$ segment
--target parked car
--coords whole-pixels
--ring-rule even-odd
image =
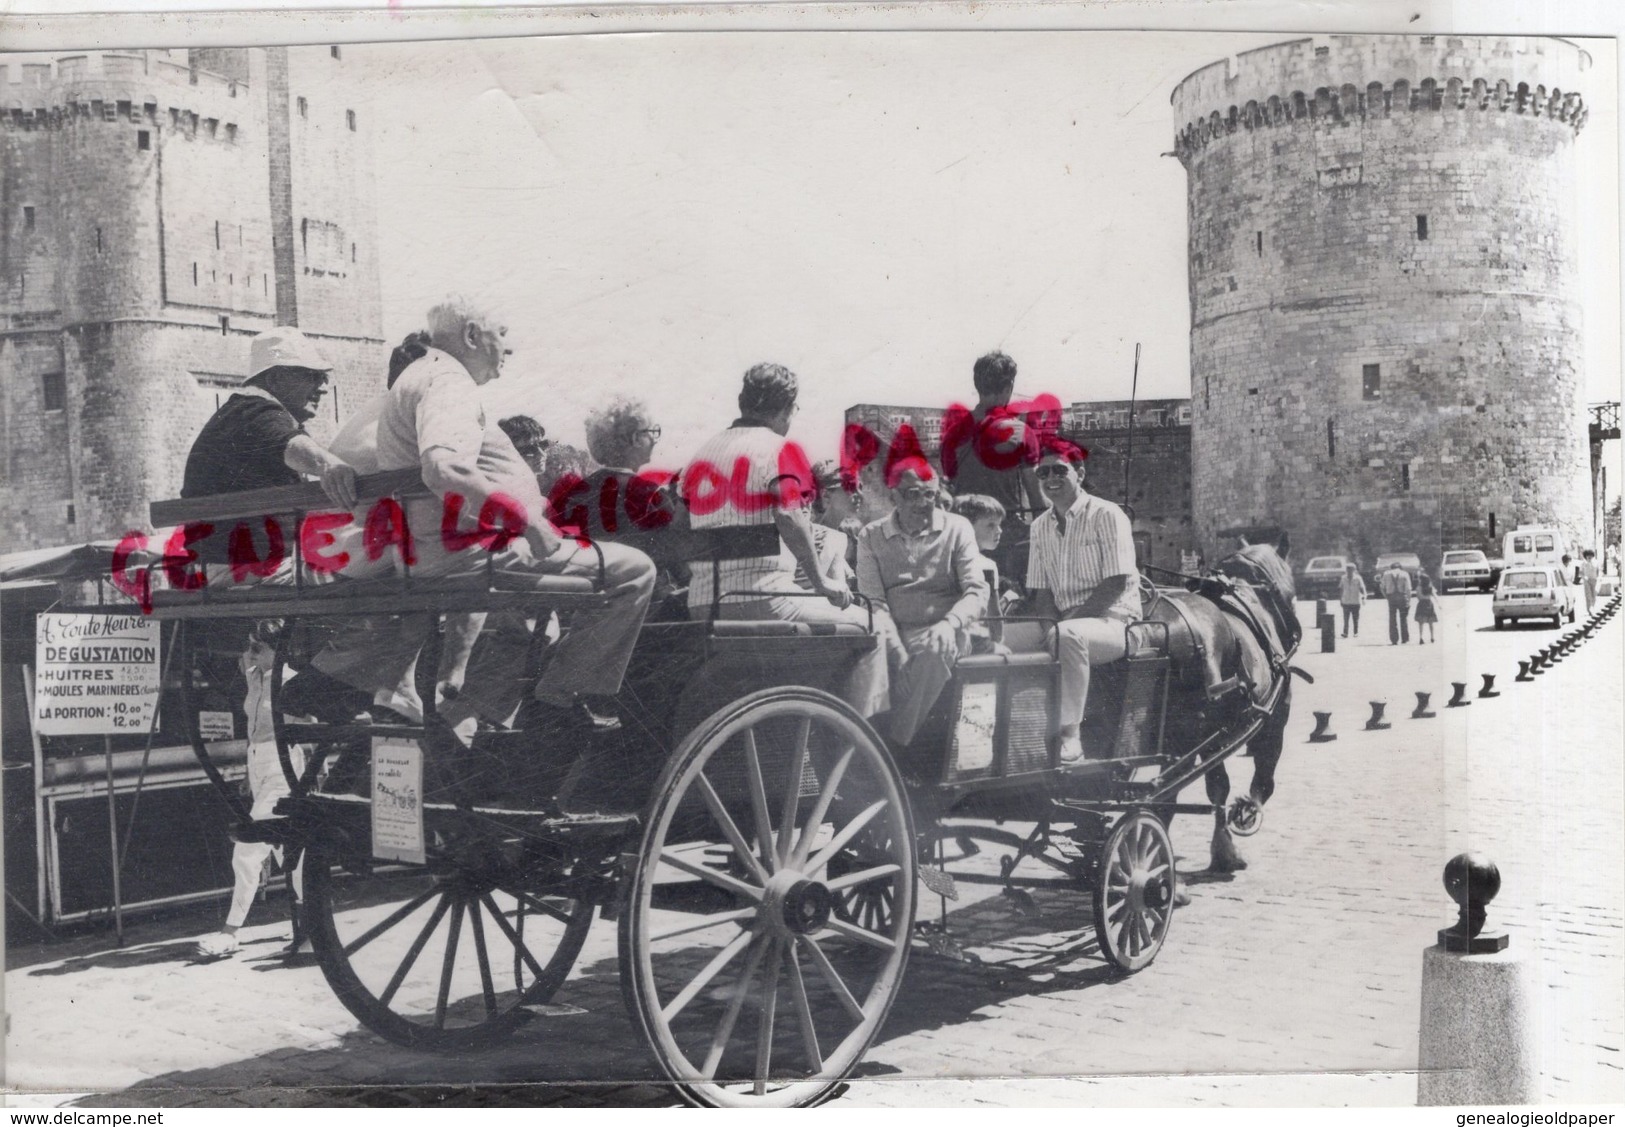
[[[1575,618],[1575,587],[1566,580],[1561,567],[1519,565],[1506,568],[1495,591],[1492,610],[1495,628],[1500,629],[1506,621],[1527,618],[1552,618],[1554,625],[1561,626],[1564,620],[1573,622]]]
[[[1312,556],[1304,567],[1297,584],[1297,594],[1303,598],[1322,598],[1335,599],[1339,596],[1341,579],[1350,561],[1348,557],[1339,555]]]
[[[1439,590],[1446,593],[1458,589],[1464,590],[1493,591],[1494,587],[1490,563],[1484,552],[1476,549],[1454,549],[1443,552],[1439,575]]]
[[[1419,557],[1414,552],[1389,552],[1377,555],[1372,572],[1367,578],[1368,592],[1374,597],[1382,597],[1380,577],[1397,561],[1410,577],[1413,592],[1418,588],[1422,567]]]

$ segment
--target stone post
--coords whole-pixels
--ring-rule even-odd
[[[1540,1047],[1534,963],[1521,952],[1513,952],[1506,933],[1485,931],[1486,907],[1500,890],[1499,868],[1481,855],[1465,853],[1451,859],[1444,871],[1445,888],[1461,908],[1457,924],[1438,933],[1439,943],[1423,951],[1418,1106],[1529,1104],[1540,1099]]]

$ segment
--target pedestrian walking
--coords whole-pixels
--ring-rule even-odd
[[[281,621],[269,620],[256,624],[240,662],[247,689],[244,705],[247,740],[247,779],[251,796],[250,819],[259,821],[271,818],[277,801],[291,793],[282,769],[273,728],[270,692],[271,672],[275,663],[274,641],[281,630]],[[259,842],[237,842],[233,849],[234,890],[226,921],[220,930],[197,941],[199,956],[213,959],[224,958],[238,951],[238,934],[263,883],[269,863],[283,864],[283,847]],[[290,876],[291,892],[296,902],[302,894],[302,858]],[[290,756],[295,773],[304,772],[304,750],[293,746]],[[302,941],[294,908],[295,932],[289,953],[299,951]]]
[[[1432,580],[1428,575],[1422,574],[1419,578],[1419,585],[1416,602],[1415,619],[1417,626],[1418,644],[1424,644],[1429,641],[1436,643],[1437,597]]]
[[[1351,562],[1346,565],[1345,574],[1341,577],[1339,600],[1343,616],[1342,638],[1350,637],[1351,625],[1354,637],[1358,635],[1360,611],[1368,592],[1355,564]]]
[[[1593,613],[1597,597],[1598,571],[1594,549],[1585,549],[1582,554],[1582,560],[1577,571],[1584,589],[1588,616]]]
[[[1388,605],[1390,644],[1409,643],[1409,604],[1412,588],[1410,576],[1396,560],[1378,581]]]

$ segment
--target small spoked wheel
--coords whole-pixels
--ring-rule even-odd
[[[1237,836],[1247,837],[1256,834],[1262,826],[1263,814],[1261,805],[1249,795],[1242,795],[1234,799],[1227,809],[1226,820],[1231,832]]]
[[[576,897],[567,863],[560,857],[538,855],[536,850],[488,840],[448,842],[442,838],[431,840],[426,865],[361,864],[320,843],[307,851],[303,913],[324,975],[343,1004],[370,1030],[398,1044],[419,1049],[460,1050],[488,1046],[511,1033],[529,1016],[526,1007],[546,1003],[565,979],[589,932],[595,904]]]
[[[1135,972],[1152,963],[1167,937],[1172,917],[1175,880],[1173,851],[1168,833],[1160,820],[1142,811],[1128,814],[1117,823],[1103,844],[1094,899],[1094,913],[1100,950],[1109,961],[1124,971]]]
[[[861,1060],[887,1016],[904,973],[913,923],[916,867],[911,815],[897,771],[879,736],[849,708],[827,693],[805,688],[774,688],[751,694],[718,711],[689,734],[668,763],[652,802],[620,924],[621,978],[628,1007],[666,1075],[695,1103],[716,1106],[808,1106],[829,1098]]]

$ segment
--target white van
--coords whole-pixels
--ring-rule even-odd
[[[1568,551],[1563,532],[1555,527],[1535,526],[1521,526],[1504,535],[1502,557],[1505,568],[1517,566],[1560,566],[1563,555]]]

